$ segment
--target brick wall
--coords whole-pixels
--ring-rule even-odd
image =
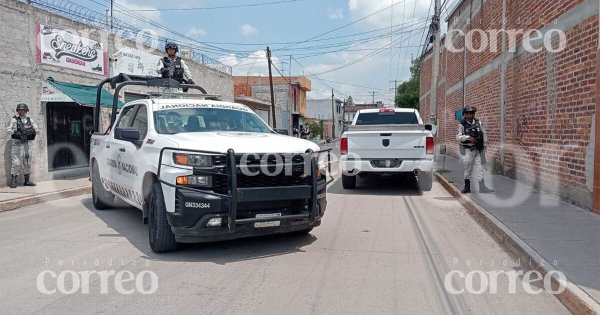
[[[453,155],[458,155],[455,137],[458,122],[454,120],[454,111],[463,107],[463,92],[465,96],[464,104],[476,106],[479,110],[477,115],[487,129],[490,142],[488,157],[494,170],[540,188],[587,207],[591,207],[594,162],[594,149],[592,124],[595,112],[596,80],[596,58],[598,43],[598,2],[594,0],[561,1],[543,0],[524,1],[506,0],[507,29],[539,29],[544,32],[550,29],[561,29],[566,35],[566,49],[559,52],[546,51],[526,52],[522,35],[515,36],[516,52],[502,52],[502,37],[498,34],[497,43],[480,52],[453,53],[443,48],[440,60],[441,68],[437,94],[438,143],[446,144]],[[465,0],[449,20],[449,29],[493,31],[502,27],[502,0],[471,1]],[[432,52],[431,48],[422,59],[424,63],[421,70],[421,112],[424,118],[429,115]],[[451,41],[456,49],[464,47],[465,37],[448,36],[445,41]],[[478,48],[482,39],[475,35],[473,47]],[[503,63],[505,67],[505,89],[501,84]],[[504,115],[501,114],[501,95],[505,98]],[[552,37],[553,47],[558,47],[558,37]],[[542,46],[540,42],[531,44],[534,48]],[[507,35],[506,46],[510,44]],[[466,72],[463,65],[466,60]]]

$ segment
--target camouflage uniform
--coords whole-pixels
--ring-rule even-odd
[[[484,175],[485,155],[485,151],[488,141],[487,134],[482,124],[479,120],[473,119],[477,108],[469,106],[463,110],[463,115],[469,113],[473,114],[471,123],[466,118],[461,121],[459,125],[456,137],[459,145],[463,160],[464,176],[464,186],[462,193],[471,193],[471,180],[475,171],[476,173],[475,177],[479,177],[479,193],[489,193],[494,191],[485,186]],[[475,142],[470,142],[471,138],[475,138]]]
[[[28,180],[31,170],[31,152],[30,148],[33,142],[32,140],[26,140],[27,136],[22,135],[26,133],[25,129],[33,129],[37,133],[39,133],[39,129],[33,120],[25,115],[20,117],[21,124],[21,128],[19,128],[19,121],[18,116],[12,117],[9,125],[7,128],[7,132],[10,138],[11,144],[11,172],[12,178],[11,187],[16,187],[16,177],[19,175],[21,166],[23,167],[23,172],[25,179],[25,186],[33,186],[34,184]]]

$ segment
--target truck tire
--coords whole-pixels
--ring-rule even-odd
[[[93,161],[92,170],[92,199],[94,207],[98,210],[110,209],[114,203],[114,195],[110,192],[105,189],[101,181],[98,169],[97,163]]]
[[[356,187],[356,176],[349,176],[342,174],[342,185],[344,189],[355,189]]]
[[[148,214],[148,219],[149,241],[152,251],[156,253],[166,252],[175,250],[177,244],[173,233],[167,219],[167,215],[166,206],[165,206],[161,184],[157,182],[153,184],[151,195],[149,199]]]
[[[432,172],[421,172],[418,177],[418,186],[421,191],[431,191],[433,183],[433,176]]]

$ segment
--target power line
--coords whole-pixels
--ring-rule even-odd
[[[338,30],[349,26],[357,23],[372,16],[384,11],[403,2],[407,0],[402,0],[402,1],[380,10],[374,12],[359,19],[339,27],[331,30],[312,37],[308,39],[301,42],[299,43],[302,43],[307,42],[327,34],[334,32]],[[291,44],[280,49],[283,49],[291,47],[296,45],[298,44]]]
[[[302,1],[304,0],[285,0],[281,1],[277,1],[259,3],[245,4],[226,6],[204,7],[179,8],[167,8],[145,9],[134,9],[130,11],[143,12],[167,11],[185,11],[206,10],[229,9],[239,8],[246,7],[254,7],[272,5]]]

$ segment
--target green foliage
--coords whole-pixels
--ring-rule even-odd
[[[324,128],[321,122],[317,121],[314,121],[306,123],[306,125],[309,129],[312,137],[319,137],[323,134],[324,130]]]
[[[414,59],[410,68],[411,76],[410,80],[402,83],[398,86],[396,95],[395,104],[396,107],[405,108],[413,108],[419,110],[420,92],[420,73],[421,65],[419,59]]]

